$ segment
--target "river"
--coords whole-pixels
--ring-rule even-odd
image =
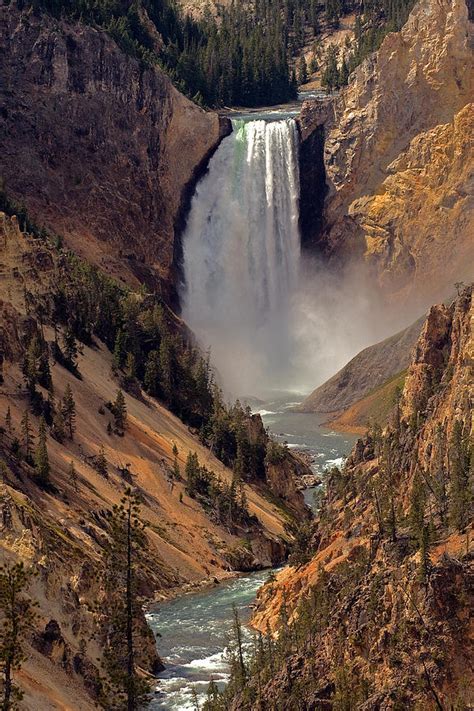
[[[211,678],[221,685],[225,684],[228,672],[225,656],[225,651],[232,618],[232,606],[236,605],[241,619],[244,623],[248,621],[252,603],[258,589],[268,577],[270,571],[260,571],[227,581],[214,588],[181,597],[155,607],[148,615],[148,621],[154,631],[161,634],[157,644],[166,667],[160,678],[150,709],[166,711],[185,711],[195,708],[192,695],[193,686],[200,702],[204,699],[208,684]],[[313,458],[313,471],[321,473],[329,466],[341,464],[344,456],[348,454],[357,437],[347,434],[340,434],[322,426],[322,418],[316,415],[291,412],[291,408],[301,400],[301,395],[275,392],[268,400],[254,405],[254,411],[260,413],[265,424],[278,440],[287,442],[290,449],[305,451]],[[304,493],[308,505],[312,505],[313,495],[316,489],[307,489]],[[251,643],[251,631],[246,629],[246,642]]]

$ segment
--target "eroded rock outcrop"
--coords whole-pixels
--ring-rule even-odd
[[[123,53],[106,33],[78,23],[71,24],[21,9],[14,1],[0,8],[0,54],[2,58],[2,89],[0,123],[2,175],[8,195],[25,204],[36,223],[64,236],[69,246],[115,275],[136,283],[135,277],[146,278],[155,286],[161,284],[165,295],[169,293],[179,245],[175,236],[182,226],[183,213],[197,177],[229,126],[215,114],[203,111],[175,90],[168,78],[157,68],[145,67],[133,58]]]
[[[473,23],[469,20],[466,0],[419,0],[402,31],[387,36],[378,52],[368,58],[352,75],[350,85],[327,107],[306,106],[300,121],[305,139],[324,122],[325,138],[324,161],[329,192],[324,213],[324,228],[320,230],[316,219],[305,239],[318,242],[320,248],[333,258],[360,261],[366,265],[382,290],[397,300],[417,298],[422,303],[445,295],[449,286],[458,279],[468,276],[474,260],[474,231],[473,162],[470,140],[474,126]]]

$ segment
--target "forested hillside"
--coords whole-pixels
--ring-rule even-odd
[[[1,700],[12,694],[25,694],[22,708],[31,710],[117,708],[128,693],[136,707],[147,687],[144,678],[162,668],[152,635],[144,621],[143,602],[174,587],[225,577],[230,570],[250,570],[283,562],[287,549],[285,526],[296,516],[305,518],[308,513],[292,476],[308,472],[307,466],[269,438],[260,419],[237,403],[229,407],[222,396],[205,355],[196,347],[192,335],[158,295],[123,285],[64,247],[63,238],[35,225],[24,209],[0,195],[0,501],[1,529],[0,610],[4,632],[0,652],[16,665],[13,674],[2,666]],[[25,614],[17,633],[11,626],[18,607],[9,605],[10,590]],[[134,656],[131,666],[123,667],[127,653]]]
[[[105,29],[125,51],[147,63],[158,63],[167,71],[177,87],[198,103],[209,106],[255,106],[281,103],[295,97],[297,84],[305,82],[310,71],[316,68],[321,57],[318,42],[321,31],[336,30],[342,15],[356,11],[355,40],[341,54],[331,48],[324,60],[323,84],[330,91],[347,83],[349,74],[370,52],[376,49],[387,32],[399,29],[404,22],[413,3],[409,0],[377,0],[360,5],[351,1],[330,0],[320,3],[316,0],[258,0],[254,2],[234,2],[228,7],[216,5],[216,13],[205,12],[202,17],[193,19],[171,1],[141,0],[137,2],[113,0],[80,0],[33,0],[32,5],[36,11],[46,11],[57,17],[69,17]],[[309,43],[313,43],[311,66],[307,67],[303,54],[299,60],[300,50]]]

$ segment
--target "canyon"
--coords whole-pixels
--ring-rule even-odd
[[[0,7],[1,104],[0,317],[1,561],[22,563],[37,571],[30,593],[38,602],[38,618],[17,680],[24,693],[21,708],[89,711],[100,699],[103,664],[99,607],[104,603],[103,556],[110,534],[107,516],[130,485],[140,494],[147,539],[146,564],[138,577],[141,599],[154,602],[224,581],[237,573],[278,566],[299,553],[295,522],[312,528],[302,560],[287,566],[259,592],[252,625],[283,649],[276,669],[266,656],[244,690],[230,683],[227,709],[255,708],[255,702],[283,709],[335,708],[352,686],[360,709],[434,707],[472,703],[472,515],[453,525],[433,491],[440,471],[449,472],[458,425],[465,443],[472,437],[473,359],[471,286],[474,245],[473,158],[474,94],[472,9],[462,0],[418,0],[401,32],[387,34],[379,49],[354,70],[348,86],[336,94],[305,101],[297,118],[240,117],[203,109],[179,92],[159,64],[148,64],[125,52],[105,30],[13,1]],[[295,408],[301,413],[325,413],[338,426],[363,433],[343,467],[330,469],[321,511],[313,524],[299,489],[311,471],[306,460],[268,434],[260,416],[244,406],[227,406],[218,388],[246,397],[285,384],[295,345],[290,329],[311,330],[304,310],[295,319],[292,302],[324,272],[320,298],[310,306],[335,333],[351,321],[362,334],[346,345],[349,362],[327,382],[306,362],[314,392]],[[28,411],[36,440],[42,423],[34,404],[57,409],[70,387],[76,403],[77,433],[59,442],[47,422],[51,485],[42,488],[18,440]],[[191,392],[201,375],[214,398],[209,419],[221,417],[213,431],[196,406],[179,406],[144,375],[164,342],[159,369],[174,352],[181,368],[171,390]],[[142,610],[137,661],[142,677],[152,679],[164,666]],[[32,336],[45,345],[52,386],[35,383],[33,404],[26,374]],[[102,302],[86,304],[97,331],[81,324],[75,289],[90,284],[110,293],[110,312]],[[232,491],[237,485],[244,517],[236,524],[217,515],[208,493]],[[397,491],[397,535],[389,535],[389,513],[380,511],[377,496]],[[415,535],[409,522],[421,471],[425,478],[422,520]],[[118,389],[124,389],[128,426],[114,432],[112,412]],[[205,494],[190,493],[189,456],[196,453]],[[77,364],[73,369],[59,355],[72,328],[77,338]],[[136,363],[119,352],[120,331],[129,329],[129,357],[137,343],[145,344]],[[326,604],[326,616],[310,631],[313,599]],[[339,324],[333,306],[339,293],[347,320]],[[115,329],[114,298],[122,305],[120,328]],[[238,444],[231,458],[226,448],[231,434]],[[322,349],[332,333],[321,328]],[[282,619],[296,632],[282,634]],[[211,344],[211,367],[203,355]],[[344,358],[331,359],[333,373]],[[107,474],[96,466],[105,457]]]

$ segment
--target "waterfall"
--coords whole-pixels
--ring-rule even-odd
[[[300,252],[300,239],[298,227],[298,204],[299,190],[297,129],[293,119],[274,121],[233,121],[233,132],[223,140],[210,162],[208,171],[197,187],[183,239],[184,286],[181,294],[184,318],[205,347],[210,347],[212,360],[221,374],[225,384],[237,394],[249,394],[261,389],[270,371],[273,383],[289,356],[289,304],[298,279]]]

